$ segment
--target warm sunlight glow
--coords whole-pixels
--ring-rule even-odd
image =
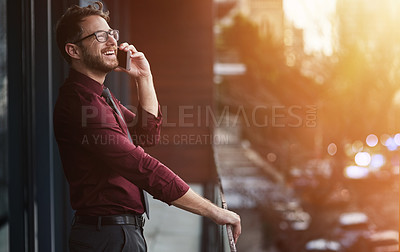
[[[332,46],[333,34],[333,30],[331,21],[335,12],[336,6],[336,0],[326,0],[322,1],[318,0],[284,0],[283,4],[286,18],[293,23],[296,28],[304,29],[304,47],[305,53],[322,52],[326,55],[332,55],[333,51]]]
[[[327,234],[335,234],[341,243],[351,239],[353,228],[370,232],[380,229],[398,229],[400,154],[400,10],[400,0],[367,1],[363,0],[267,0],[247,1],[219,0],[220,13],[232,14],[232,26],[220,27],[220,36],[216,37],[217,53],[216,62],[223,64],[242,64],[246,68],[237,75],[223,75],[216,89],[218,96],[216,112],[221,115],[235,115],[241,119],[240,137],[246,142],[246,148],[255,148],[265,164],[268,174],[286,181],[287,187],[296,192],[312,214],[313,220],[311,225],[303,219],[296,219],[297,208],[289,207],[290,198],[272,195],[271,204],[264,204],[276,213],[265,215],[279,240],[279,248],[270,249],[275,251],[305,251],[305,244],[327,250],[331,240],[316,240],[322,229]],[[375,225],[357,225],[365,220],[364,215],[350,214],[342,221],[349,233],[338,236],[340,224],[337,217],[341,214],[353,210],[368,213]],[[364,251],[363,244],[355,239],[355,244],[342,244],[340,250]],[[269,23],[260,22],[254,17],[262,11]],[[294,232],[302,230],[301,239],[295,239]],[[235,5],[245,14],[234,15]]]

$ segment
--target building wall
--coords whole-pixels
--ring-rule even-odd
[[[212,110],[213,96],[213,38],[212,34],[213,20],[213,7],[211,0],[200,0],[142,1],[136,0],[131,11],[131,41],[139,51],[143,51],[150,62],[157,92],[164,119],[161,142],[156,147],[148,148],[147,151],[169,167],[188,182],[204,182],[210,180],[215,175],[214,170],[211,146],[212,134],[211,124],[206,122],[206,114]],[[132,102],[136,100],[137,93],[132,93]]]

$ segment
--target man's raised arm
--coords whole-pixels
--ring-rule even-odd
[[[138,52],[134,46],[127,43],[122,43],[119,47],[120,50],[131,51],[131,68],[129,71],[119,67],[114,70],[119,71],[123,71],[129,74],[133,78],[135,79],[137,85],[139,102],[144,110],[152,114],[156,117],[158,116],[158,102],[154,86],[153,79],[151,72],[149,63],[142,52]]]

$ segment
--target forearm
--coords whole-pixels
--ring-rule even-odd
[[[183,196],[176,200],[170,203],[173,205],[184,210],[209,218],[219,225],[226,225],[224,224],[232,225],[234,238],[236,242],[241,232],[241,223],[239,215],[233,212],[219,207],[215,205],[208,200],[195,193],[193,190],[189,189]]]
[[[136,81],[138,92],[138,98],[141,105],[143,109],[157,117],[158,115],[158,102],[157,97],[154,86],[153,81],[152,75],[150,74],[149,76],[143,77],[139,77],[135,79]]]
[[[130,51],[132,52],[131,57],[131,67],[129,70],[119,67],[114,70],[117,71],[122,71],[127,73],[136,80],[138,91],[138,95],[139,101],[143,109],[147,111],[157,117],[158,115],[158,103],[156,93],[155,91],[149,63],[142,52],[138,52],[134,46],[125,42],[119,45],[119,50]]]
[[[182,209],[202,216],[211,218],[216,215],[216,212],[218,207],[216,206],[206,199],[202,197],[196,193],[191,189],[189,189],[185,195],[184,195],[180,198],[172,202],[171,204],[177,207]]]

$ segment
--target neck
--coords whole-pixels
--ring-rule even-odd
[[[101,84],[103,84],[105,80],[107,73],[102,72],[90,69],[84,66],[78,66],[72,65],[71,67],[75,70],[87,76]]]

